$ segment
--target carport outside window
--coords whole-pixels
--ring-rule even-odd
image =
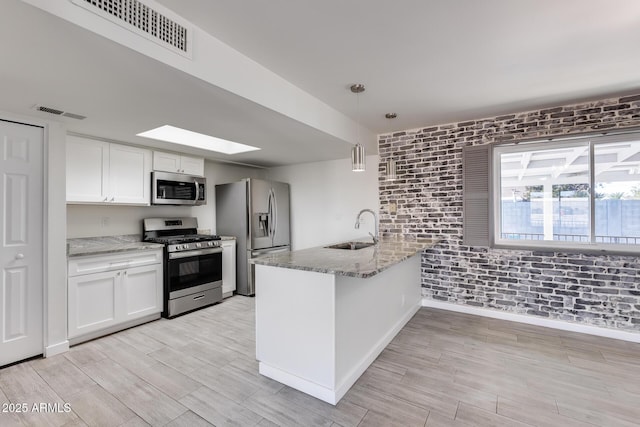
[[[640,134],[628,134],[611,137],[602,136],[562,142],[528,143],[498,146],[493,150],[494,226],[494,241],[496,245],[531,247],[574,248],[633,251],[640,250]]]

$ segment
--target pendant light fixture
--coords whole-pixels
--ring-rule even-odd
[[[389,158],[386,162],[386,180],[391,181],[393,181],[397,180],[397,164],[396,162],[393,158]]]
[[[360,130],[359,103],[359,94],[365,91],[365,86],[362,84],[353,84],[350,88],[351,92],[356,94],[357,100],[357,138],[356,145],[352,149],[351,153],[352,165],[352,171],[356,172],[365,171],[365,152],[364,148],[360,143]]]
[[[398,167],[396,160],[394,160],[392,156],[385,162],[386,180],[389,181],[394,181],[398,179],[397,175]],[[398,117],[396,112],[385,113],[385,118],[392,120]]]

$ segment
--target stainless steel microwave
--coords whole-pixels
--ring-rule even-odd
[[[151,205],[202,205],[206,204],[206,178],[197,176],[176,173],[160,172],[152,172],[151,180],[152,182],[152,196]]]

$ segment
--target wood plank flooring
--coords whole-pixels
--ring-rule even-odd
[[[604,426],[640,426],[640,344],[631,343],[426,308],[420,310],[335,407],[259,375],[255,358],[254,299],[236,296],[217,305],[171,320],[163,319],[73,347],[68,353],[45,359],[32,360],[0,370],[0,403],[28,404],[29,413],[0,413],[0,426],[328,426]],[[31,412],[33,403],[59,404],[56,412]]]

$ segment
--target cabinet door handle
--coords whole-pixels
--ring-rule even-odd
[[[19,253],[15,255],[15,260],[20,260],[25,258],[24,254],[20,253]]]
[[[115,197],[113,196],[110,200],[110,202],[114,202]]]
[[[107,202],[108,200],[108,196],[104,198],[103,202]]]

